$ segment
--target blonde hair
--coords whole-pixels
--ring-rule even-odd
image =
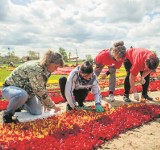
[[[114,43],[112,49],[112,55],[115,55],[120,58],[124,58],[126,54],[126,47],[124,46],[124,42],[122,41],[118,41]]]
[[[50,50],[46,51],[46,52],[40,61],[40,64],[43,66],[47,66],[51,63],[57,64],[61,67],[65,66],[64,65],[64,63],[62,55],[60,53],[54,52]]]

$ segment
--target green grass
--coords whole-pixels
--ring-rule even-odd
[[[0,82],[4,82],[5,78],[8,77],[11,72],[12,71],[8,71],[5,69],[0,69]],[[49,79],[50,80],[59,80],[60,77],[64,75],[51,75]]]
[[[61,76],[68,76],[66,75],[51,75],[49,79],[50,80],[57,80],[58,81]]]
[[[10,71],[5,70],[7,69],[0,69],[0,82],[4,82],[5,78],[12,72]]]

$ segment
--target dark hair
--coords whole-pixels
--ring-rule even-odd
[[[91,62],[87,61],[86,61],[81,65],[80,70],[80,72],[86,74],[94,73],[93,72],[93,66]]]
[[[152,54],[152,56],[151,54],[147,60],[146,59],[146,64],[150,70],[154,70],[153,71],[158,67],[159,63],[159,58],[155,55],[157,54]]]

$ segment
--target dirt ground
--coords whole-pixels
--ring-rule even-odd
[[[116,138],[113,139],[104,143],[98,150],[108,150],[106,149],[115,150],[160,150],[160,118],[159,118],[155,121],[154,121],[147,123],[147,124],[135,129],[127,131],[126,133],[120,134],[120,137]],[[116,107],[125,103],[122,96],[115,96],[116,101],[114,102],[109,102],[109,99],[108,101],[107,97],[102,99],[102,105],[105,105],[106,102],[108,102],[112,105],[112,107]],[[159,105],[160,105],[160,102],[157,102],[155,98],[158,97],[160,97],[160,91],[155,91],[157,92],[152,92],[148,93],[149,95],[150,96],[154,98],[154,101],[152,102],[146,102],[149,103],[153,103]],[[56,104],[61,107],[62,112],[65,111],[65,103],[60,103],[62,104]],[[86,102],[85,105],[88,106],[94,105],[94,102]],[[130,98],[132,99],[132,103],[136,103],[138,102],[133,99],[133,95],[131,94]],[[2,123],[1,116],[2,112],[0,112],[0,123]]]

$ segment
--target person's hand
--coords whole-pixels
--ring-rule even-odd
[[[112,108],[111,104],[107,102],[106,104],[105,104],[107,109],[111,109]]]
[[[55,113],[59,112],[61,110],[60,107],[54,106],[54,108],[53,108]]]
[[[50,108],[44,107],[44,112],[48,112],[49,111],[54,110],[55,113],[61,110],[59,107],[54,106],[54,108]]]
[[[72,109],[77,111],[78,110],[79,110],[78,106],[76,106],[73,108]]]
[[[44,106],[44,112],[50,111],[52,110]]]
[[[142,77],[141,82],[143,86],[146,82],[146,80]]]
[[[101,79],[105,79],[107,75],[106,74],[102,74],[101,77]]]
[[[110,76],[110,72],[108,70],[105,74],[108,76],[109,74]]]
[[[139,101],[139,95],[136,91],[134,94],[134,99],[138,101]]]
[[[99,112],[103,112],[104,110],[100,104],[96,104],[96,111]]]
[[[52,109],[54,109],[55,105],[55,104],[47,94],[45,94],[42,96],[43,100],[41,102],[44,107],[44,112],[49,111]]]

